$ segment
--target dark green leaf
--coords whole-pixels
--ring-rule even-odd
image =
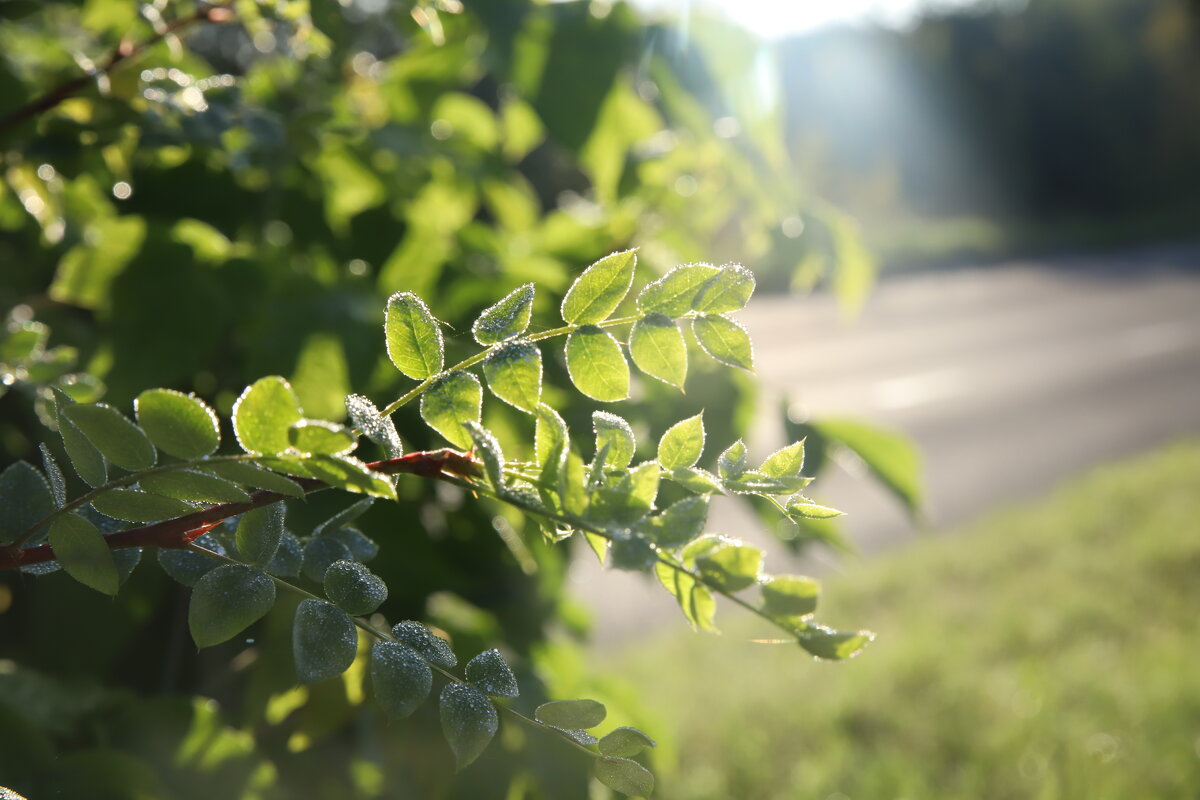
[[[736,592],[754,584],[759,578],[763,557],[762,551],[755,547],[733,542],[722,542],[713,550],[695,559],[696,567],[706,581],[728,592]]]
[[[771,577],[762,584],[761,588],[765,611],[772,616],[805,616],[815,611],[820,590],[819,582],[809,577],[785,575]]]
[[[188,550],[159,548],[157,558],[162,569],[174,580],[188,587],[194,587],[204,575],[220,566],[219,562],[201,554]],[[222,555],[227,554],[225,549],[216,538],[209,534],[204,534],[195,540],[195,544]]]
[[[484,310],[472,326],[472,334],[478,343],[485,346],[494,344],[521,334],[526,330],[530,322],[535,291],[534,284],[530,283],[517,288],[495,304]]]
[[[234,431],[240,445],[246,452],[270,455],[282,453],[290,447],[289,427],[303,417],[298,398],[290,385],[284,378],[277,376],[268,376],[257,381],[245,389],[234,405],[232,419]]]
[[[702,413],[674,425],[666,431],[659,441],[657,457],[663,468],[669,470],[692,467],[702,454],[705,441],[705,433]]]
[[[501,346],[491,353],[484,362],[482,369],[490,391],[498,398],[526,412],[535,413],[540,403],[542,384],[542,360],[540,350],[536,345],[526,342],[512,342]]]
[[[825,660],[844,660],[857,656],[865,646],[874,640],[874,634],[868,631],[846,632],[836,631],[822,626],[810,624],[807,629],[798,634],[799,642],[804,649],[817,658]]]
[[[657,562],[657,554],[651,546],[649,541],[637,534],[626,537],[613,539],[610,544],[611,564],[613,568],[628,571],[642,571],[647,570]]]
[[[235,536],[237,550],[241,559],[257,566],[266,566],[271,562],[277,551],[285,529],[285,510],[282,502],[250,510],[240,516]]]
[[[755,288],[755,277],[750,270],[739,264],[726,264],[704,284],[696,295],[692,305],[695,311],[706,314],[717,314],[740,310],[746,305]]]
[[[385,328],[387,352],[394,365],[405,375],[416,380],[425,380],[442,371],[444,346],[441,331],[437,321],[423,301],[411,292],[401,292],[391,296],[387,304]]]
[[[357,649],[357,634],[354,624],[347,614],[330,603],[309,598],[302,601],[297,608],[293,628],[293,652],[297,677],[301,683],[316,683],[342,674],[354,661]]]
[[[593,425],[597,455],[607,446],[604,463],[611,467],[620,468],[626,467],[632,459],[636,446],[633,430],[627,421],[617,415],[602,411],[595,411],[593,415]]]
[[[482,407],[482,388],[480,382],[473,374],[465,372],[453,372],[441,377],[431,384],[420,400],[420,414],[427,424],[454,445],[465,450],[471,446],[471,438],[464,425],[467,421],[479,423]]]
[[[674,321],[660,314],[654,314],[637,321],[631,329],[629,343],[630,354],[637,367],[644,373],[675,387],[682,389],[686,379],[688,366],[687,346],[682,333]]]
[[[519,695],[519,690],[515,677],[507,664],[497,650],[491,649],[481,653],[469,661],[464,668],[466,681],[489,695],[503,697],[514,698]]]
[[[723,316],[698,316],[692,320],[693,331],[701,348],[713,358],[722,363],[749,371],[753,371],[753,350],[749,334],[741,325]]]
[[[193,396],[166,389],[151,389],[141,393],[134,401],[135,414],[139,424],[149,438],[158,448],[172,456],[187,460],[199,458],[215,452],[220,442],[219,424],[215,413],[204,402]]]
[[[455,756],[458,770],[474,762],[488,745],[498,729],[498,717],[495,707],[489,698],[473,686],[459,683],[449,683],[443,688],[439,702],[440,716],[444,734]]]
[[[275,603],[275,583],[263,571],[244,565],[222,565],[204,575],[196,584],[190,600],[188,622],[193,639],[199,648],[211,646],[232,638],[266,614]]]
[[[587,396],[602,402],[612,402],[625,399],[629,396],[629,369],[617,340],[600,328],[589,325],[576,330],[568,336],[565,349],[568,372],[571,380],[578,390]]]
[[[446,640],[436,635],[425,626],[416,621],[407,620],[396,624],[392,629],[392,635],[400,642],[410,647],[416,651],[427,661],[447,669],[455,668],[458,660]]]
[[[324,536],[311,539],[304,547],[301,571],[303,575],[316,583],[323,583],[324,577],[327,570],[334,562],[345,560],[352,560],[352,555],[345,544],[332,537]]]
[[[65,505],[67,499],[65,478],[56,461],[45,443],[39,443],[39,450],[42,456],[43,468],[55,507],[60,508]],[[0,497],[5,496],[5,490],[0,487]],[[0,541],[4,537],[0,535]]]
[[[266,490],[293,497],[302,497],[305,493],[295,482],[285,477],[245,462],[218,462],[203,465],[203,469],[219,476],[254,488]]]
[[[373,613],[387,599],[388,591],[386,583],[362,564],[354,561],[340,560],[330,565],[326,570],[323,577],[323,585],[327,597],[348,614],[362,616]]]
[[[596,762],[595,773],[600,782],[617,792],[629,796],[648,797],[652,794],[655,784],[654,775],[635,761],[623,758],[603,757]]]
[[[170,472],[152,473],[142,476],[140,483],[141,488],[148,492],[180,500],[207,503],[221,503],[244,502],[250,500],[249,495],[233,482],[214,475],[196,470],[175,470]]]
[[[672,318],[680,317],[691,311],[693,302],[700,289],[718,272],[717,268],[709,264],[698,263],[683,265],[675,268],[659,279],[645,286],[637,297],[638,308],[646,313],[659,313]]]
[[[551,701],[538,706],[534,714],[535,719],[544,724],[563,729],[588,729],[599,725],[606,718],[606,709],[604,705],[594,700],[586,699]]]
[[[272,559],[265,568],[268,573],[282,577],[300,577],[303,561],[303,546],[295,536],[286,532],[281,538],[277,549]]]
[[[356,520],[372,507],[375,501],[374,497],[366,497],[358,500],[315,527],[313,531],[314,536],[324,535],[327,530],[331,532],[343,527]]]
[[[591,265],[572,284],[564,298],[561,309],[562,317],[569,325],[592,325],[607,319],[620,304],[631,286],[636,262],[636,249],[610,254]]]
[[[54,494],[39,471],[31,465],[22,460],[8,466],[0,475],[0,543],[13,541],[28,529],[53,512],[56,507]]]
[[[90,486],[99,487],[107,481],[107,468],[105,459],[101,453],[75,424],[68,419],[63,409],[72,402],[64,393],[56,391],[56,419],[59,431],[69,458],[78,475]]]
[[[64,413],[106,458],[114,464],[129,471],[139,471],[153,466],[156,459],[156,451],[150,440],[141,429],[116,409],[106,404],[71,404],[63,409]]]
[[[598,744],[600,752],[607,756],[622,758],[629,758],[648,748],[656,747],[656,743],[652,739],[639,729],[631,727],[619,727],[600,739]]]
[[[688,544],[701,534],[707,519],[709,500],[707,496],[685,498],[676,502],[657,515],[643,520],[638,526],[638,530],[660,548],[671,550]]]
[[[153,522],[182,516],[194,512],[196,508],[183,501],[131,489],[114,489],[101,494],[92,500],[92,506],[98,511],[108,516],[131,522]]]
[[[67,514],[60,517],[52,524],[49,534],[49,542],[56,559],[63,569],[77,581],[104,594],[115,595],[119,587],[119,576],[112,554],[100,531],[90,522],[76,514]]]
[[[432,685],[432,670],[424,658],[416,651],[401,642],[379,641],[373,645],[371,656],[371,676],[375,699],[387,714],[393,717],[406,717],[413,713],[429,695]]]

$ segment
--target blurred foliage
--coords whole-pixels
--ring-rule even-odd
[[[536,282],[541,312],[553,307],[576,273],[602,253],[633,245],[654,271],[692,260],[745,260],[768,288],[838,278],[848,307],[858,301],[873,268],[842,213],[804,194],[791,179],[776,119],[739,108],[706,68],[704,42],[640,26],[624,4],[499,1],[490,3],[278,0],[201,6],[169,1],[77,0],[0,6],[0,307],[13,309],[11,331],[35,318],[50,325],[62,350],[107,385],[106,400],[123,408],[148,385],[194,392],[227,417],[239,389],[265,373],[286,375],[311,415],[340,420],[348,390],[391,399],[402,385],[379,347],[382,297],[397,290],[415,291],[440,310],[452,359],[470,345],[469,322],[490,300],[523,283]],[[117,604],[98,603],[63,576],[0,575],[0,772],[7,784],[37,797],[575,797],[587,794],[585,765],[509,729],[474,768],[454,778],[451,754],[420,730],[437,722],[423,711],[410,724],[389,726],[363,707],[362,675],[297,690],[289,654],[290,609],[276,609],[250,639],[194,653],[182,629],[187,597],[154,570],[136,570]],[[521,518],[446,490],[404,482],[400,503],[377,506],[363,520],[383,545],[375,568],[392,588],[385,614],[430,620],[470,651],[504,641],[528,694],[580,683],[581,666],[569,643],[588,623],[563,593],[567,555],[529,535],[527,553],[513,554],[504,533]],[[750,417],[754,400],[749,381],[699,364],[683,398],[667,387],[646,385],[627,415],[650,432],[707,407],[711,436],[731,442]],[[0,462],[31,457],[44,435],[29,391],[0,396]],[[709,31],[708,51],[719,45],[725,69],[750,69],[756,56],[750,41]],[[326,517],[343,501],[316,496],[293,513],[299,531]],[[548,395],[570,425],[587,428],[594,405]],[[522,436],[520,415],[497,407],[485,422],[503,438]],[[637,723],[629,698],[603,686],[592,693]],[[435,443],[417,420],[400,418],[401,435],[419,447]],[[46,111],[22,115],[21,107],[70,86]],[[548,359],[548,383],[565,383],[563,363]],[[148,45],[112,70],[110,60],[141,42]],[[185,21],[216,9],[221,23]]]

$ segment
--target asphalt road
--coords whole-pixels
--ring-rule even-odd
[[[904,431],[922,452],[930,531],[961,524],[990,509],[1047,493],[1055,484],[1095,464],[1135,453],[1184,435],[1200,435],[1200,248],[1160,248],[1102,256],[1085,256],[901,276],[880,283],[858,320],[842,321],[830,296],[756,298],[740,317],[752,333],[763,396],[759,427],[751,434],[751,455],[765,455],[782,442],[777,410],[782,396],[792,399],[795,417],[858,418]],[[597,636],[602,642],[637,635],[678,613],[666,593],[637,576],[599,570],[592,559],[579,558],[572,572],[575,592],[597,612]],[[867,558],[919,535],[898,505],[848,460],[810,488],[822,501],[847,511],[843,527]],[[788,557],[735,503],[724,502],[714,509],[709,528],[769,546],[768,563],[781,572]],[[843,562],[826,554],[785,567],[813,572],[841,569]]]

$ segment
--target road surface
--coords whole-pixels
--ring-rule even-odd
[[[930,530],[942,530],[1009,502],[1041,496],[1060,481],[1099,462],[1133,454],[1178,437],[1200,434],[1200,248],[1162,248],[1142,251],[899,276],[879,284],[858,321],[843,323],[831,297],[756,297],[740,318],[752,333],[763,396],[761,422],[751,437],[751,458],[764,456],[782,442],[776,410],[783,395],[792,399],[794,416],[857,418],[898,429],[912,436],[922,453]],[[599,642],[635,636],[678,614],[669,595],[640,576],[599,569],[594,559],[580,557],[572,569],[573,591],[594,609]],[[897,503],[847,463],[812,486],[812,494],[845,511],[844,528],[867,557],[918,535]],[[838,568],[838,559],[827,554],[797,564],[732,502],[715,507],[709,528],[767,545],[769,567],[820,572]]]

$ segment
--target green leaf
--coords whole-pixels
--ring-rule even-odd
[[[604,564],[609,548],[609,540],[604,537],[588,531],[583,531],[584,539],[589,548],[597,558],[600,563]]]
[[[407,620],[396,624],[392,629],[392,635],[400,642],[410,647],[419,653],[426,661],[447,669],[453,669],[457,664],[457,658],[446,640],[438,636],[421,623],[411,620]]]
[[[659,313],[671,318],[683,316],[692,310],[693,301],[700,290],[718,271],[717,267],[702,263],[680,265],[643,288],[637,298],[638,309],[646,313]]]
[[[326,596],[346,613],[357,616],[363,616],[373,613],[387,599],[388,591],[386,583],[362,564],[354,561],[340,560],[330,565],[326,570],[323,577],[323,585]]]
[[[53,512],[56,507],[54,494],[39,471],[27,462],[17,461],[0,472],[0,543],[14,541],[25,531]]]
[[[639,517],[649,512],[654,506],[658,491],[662,471],[660,465],[653,461],[648,461],[641,464],[630,472],[629,495],[629,503],[631,507],[639,511]]]
[[[136,425],[112,406],[105,404],[72,404],[63,409],[65,414],[106,458],[114,464],[129,471],[139,471],[153,466],[156,459],[155,448],[145,433]]]
[[[467,682],[489,695],[510,698],[519,697],[519,689],[514,675],[498,650],[492,649],[483,652],[473,658],[466,664],[464,673]]]
[[[443,368],[444,350],[443,339],[438,322],[421,299],[410,292],[398,292],[389,298],[386,311],[385,332],[387,352],[394,365],[405,375],[416,380],[425,380],[439,373]]]
[[[614,468],[624,468],[631,462],[636,446],[633,430],[627,421],[617,415],[602,411],[593,412],[593,428],[595,435],[595,445],[597,455],[607,446],[607,453],[604,463]]]
[[[693,310],[705,314],[718,314],[740,310],[746,305],[755,288],[755,277],[750,270],[739,264],[726,264],[700,288],[692,303]]]
[[[260,379],[246,388],[234,404],[232,418],[234,431],[240,445],[246,452],[270,455],[282,453],[290,447],[289,427],[303,417],[298,398],[290,385],[283,377],[271,376]]]
[[[707,518],[709,500],[707,496],[683,498],[665,509],[662,513],[644,520],[638,525],[638,530],[660,548],[669,550],[681,547],[696,539],[703,531]]]
[[[295,536],[285,531],[281,538],[275,554],[265,568],[268,573],[281,577],[299,577],[302,571],[303,559],[303,546]]]
[[[352,560],[353,557],[348,546],[339,540],[330,536],[312,538],[304,547],[302,554],[301,574],[318,584],[323,583],[325,573],[332,564],[344,560]]]
[[[796,616],[806,616],[815,612],[820,591],[819,581],[804,576],[782,575],[769,578],[762,584],[763,608],[769,615],[789,617]]]
[[[356,449],[357,442],[350,430],[338,424],[321,420],[304,419],[294,423],[288,428],[288,439],[291,446],[301,453],[331,455],[344,455]]]
[[[504,457],[498,441],[491,433],[476,422],[470,421],[464,424],[476,452],[483,463],[485,476],[493,487],[499,489],[504,487],[503,475]]]
[[[736,592],[751,586],[758,580],[762,565],[763,555],[761,550],[753,546],[730,542],[721,542],[715,549],[696,558],[695,563],[700,574],[709,582],[728,592]]]
[[[456,758],[457,768],[461,769],[476,760],[490,742],[498,728],[498,717],[495,707],[489,698],[473,686],[459,683],[449,683],[442,690],[439,701],[440,718],[444,734]]]
[[[714,621],[716,610],[716,603],[709,589],[687,574],[660,562],[655,567],[656,574],[660,582],[676,599],[685,617],[693,629],[716,632]]]
[[[236,530],[235,539],[238,553],[241,559],[261,568],[270,564],[276,553],[285,531],[285,510],[282,503],[276,503],[268,506],[252,509],[242,514]]]
[[[551,701],[538,706],[534,714],[535,719],[544,724],[563,729],[587,729],[599,725],[606,717],[606,709],[603,704],[591,699],[577,699],[574,700]]]
[[[291,463],[303,465],[309,474],[333,487],[349,491],[392,500],[396,499],[395,486],[387,475],[373,471],[362,462],[350,456],[337,456],[315,455]],[[279,459],[276,463],[282,465],[288,462],[284,459]]]
[[[60,508],[64,506],[67,500],[65,479],[61,470],[46,444],[39,442],[39,450],[42,456],[43,469],[55,508]],[[0,487],[0,497],[4,497],[4,490]],[[0,540],[4,539],[0,533]]]
[[[353,425],[372,441],[383,447],[389,459],[403,455],[403,447],[394,423],[390,418],[383,417],[378,408],[367,398],[361,395],[351,394],[345,398],[346,409]]]
[[[722,484],[715,476],[705,470],[691,467],[673,469],[667,473],[667,477],[695,494],[725,493]]]
[[[219,566],[203,576],[193,590],[189,608],[188,622],[192,637],[198,648],[211,646],[232,638],[266,614],[275,602],[275,584],[267,574],[258,569],[240,564]]]
[[[565,348],[567,369],[572,382],[580,392],[593,399],[603,402],[612,402],[626,399],[629,394],[629,369],[617,340],[602,329],[589,325],[572,332],[568,337]]]
[[[401,642],[379,641],[373,645],[371,655],[371,676],[375,699],[389,716],[400,718],[409,716],[424,702],[432,689],[432,671],[426,660],[416,651]]]
[[[718,459],[718,474],[724,480],[735,480],[743,474],[746,470],[747,448],[743,441],[739,439],[722,452]]]
[[[179,517],[196,511],[195,507],[185,502],[171,498],[132,489],[113,489],[97,496],[92,502],[92,506],[98,511],[108,516],[131,522],[154,522]]]
[[[434,381],[422,396],[420,403],[420,414],[426,423],[450,442],[461,449],[468,449],[471,445],[471,438],[464,426],[467,421],[480,422],[482,406],[482,388],[480,382],[473,374],[466,372],[451,372]]]
[[[639,729],[631,727],[618,727],[599,740],[599,750],[603,755],[621,758],[629,758],[648,748],[656,747],[656,743],[652,739]]]
[[[569,452],[559,476],[559,493],[562,498],[563,507],[568,513],[578,516],[583,516],[589,501],[583,462],[580,456],[574,452]]]
[[[688,366],[686,342],[676,323],[667,317],[659,314],[653,314],[635,322],[630,333],[629,346],[632,359],[642,372],[675,387],[682,389],[686,379]]]
[[[181,500],[205,503],[232,503],[249,501],[250,496],[234,482],[202,471],[181,469],[168,472],[145,474],[139,481],[140,487],[147,492]]]
[[[530,322],[535,291],[534,284],[528,283],[514,290],[498,302],[483,311],[472,326],[472,334],[478,343],[485,346],[494,344],[521,334],[526,330]]]
[[[197,397],[166,389],[151,389],[141,393],[134,401],[134,409],[138,423],[153,443],[165,453],[184,460],[196,459],[214,453],[220,444],[220,436],[218,420],[213,410]]]
[[[115,595],[119,588],[119,575],[111,551],[99,530],[89,521],[75,514],[66,514],[55,521],[50,528],[49,543],[59,564],[72,578],[103,594]]]
[[[77,473],[89,486],[98,487],[107,482],[107,470],[106,461],[101,453],[75,424],[68,419],[63,409],[72,402],[66,394],[56,390],[56,421],[66,451],[71,462]]]
[[[903,503],[910,515],[915,516],[919,513],[922,502],[920,454],[910,439],[899,432],[846,420],[824,420],[815,425],[819,434],[838,443],[854,452],[864,463],[872,475]]]
[[[535,413],[540,403],[542,386],[542,360],[540,350],[536,345],[526,342],[512,342],[501,346],[488,355],[481,367],[490,391],[498,398],[526,412]]]
[[[727,365],[753,371],[753,350],[748,332],[739,324],[723,316],[700,316],[692,319],[692,328],[698,342],[703,350],[716,360]]]
[[[544,470],[552,463],[554,468],[558,468],[565,457],[569,443],[569,434],[567,426],[559,414],[551,407],[542,402],[536,410],[535,437],[535,455],[537,462]]]
[[[609,757],[602,757],[597,761],[595,772],[597,779],[611,789],[627,796],[648,797],[652,794],[655,783],[653,774],[636,762],[628,759]]]
[[[611,541],[610,550],[612,568],[629,571],[642,571],[647,570],[657,562],[657,555],[646,539],[639,535],[633,535],[623,538],[616,538]]]
[[[592,325],[607,319],[620,304],[631,287],[636,261],[636,249],[611,254],[599,260],[585,270],[573,283],[564,297],[561,308],[562,317],[569,325]]]
[[[304,493],[303,489],[293,481],[276,473],[242,462],[219,462],[202,465],[204,470],[240,484],[293,497],[302,497]]]
[[[347,670],[355,659],[357,648],[357,634],[353,621],[345,612],[328,602],[309,598],[302,601],[297,608],[293,626],[293,653],[297,677],[301,683],[315,683],[338,676]]]
[[[808,519],[827,519],[843,515],[841,511],[817,504],[805,497],[797,496],[787,502],[785,507],[788,514],[792,516]]]
[[[767,458],[757,470],[770,477],[779,478],[793,478],[800,475],[804,464],[804,441],[799,441],[778,450]]]
[[[659,442],[657,453],[658,460],[664,469],[671,470],[692,467],[701,456],[705,441],[705,432],[702,413],[675,424],[664,433]]]
[[[35,321],[27,321],[20,323],[10,322],[6,328],[0,331],[0,363],[11,365],[34,358],[44,352],[50,329],[43,323]]]
[[[784,479],[770,477],[760,472],[751,470],[743,472],[735,478],[723,481],[723,486],[727,491],[742,494],[779,495],[792,493],[798,488],[809,483],[809,479],[801,478],[792,478]]]
[[[875,635],[869,631],[843,632],[834,630],[818,625],[810,624],[808,628],[798,634],[799,644],[807,651],[818,659],[829,660],[844,660],[857,656],[865,646],[874,640]]]
[[[201,554],[189,550],[179,549],[158,548],[157,559],[164,572],[174,580],[193,589],[204,575],[220,566],[219,562]],[[227,554],[225,549],[216,538],[209,534],[205,534],[195,539],[195,544],[222,555]]]

